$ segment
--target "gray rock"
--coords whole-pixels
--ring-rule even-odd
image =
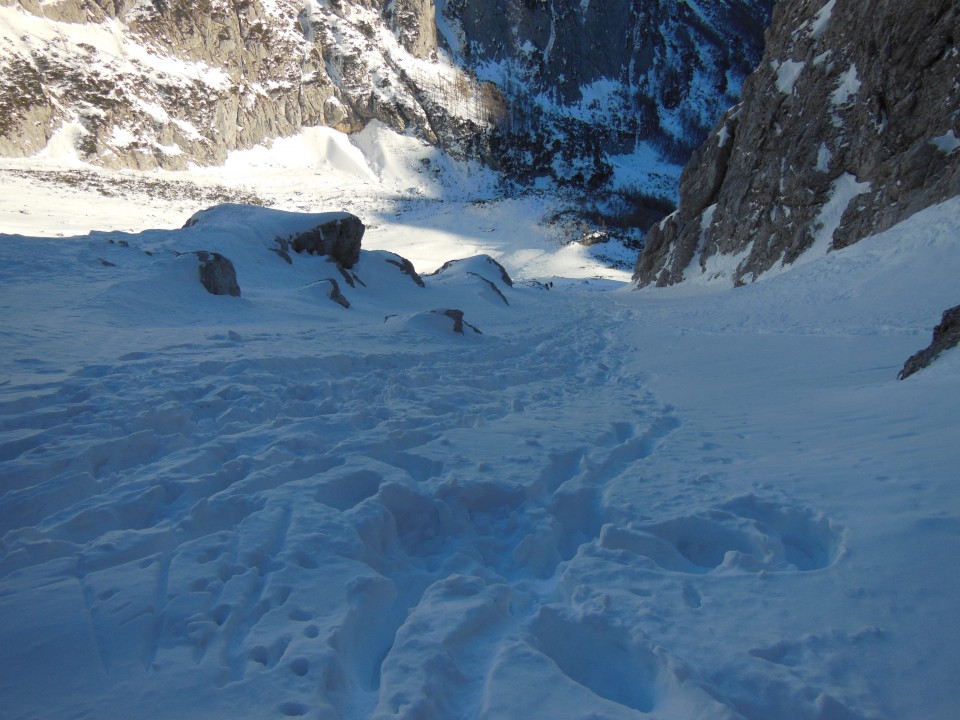
[[[478,328],[464,320],[464,311],[457,309],[434,310],[434,313],[443,315],[453,320],[453,332],[458,334],[465,335],[465,327],[471,330],[476,334],[483,334]]]
[[[323,283],[329,283],[329,289],[328,298],[346,309],[350,309],[350,304],[347,298],[341,292],[338,282],[332,278],[328,278],[318,282]]]
[[[327,222],[289,238],[289,247],[299,253],[329,256],[344,268],[349,269],[360,259],[361,241],[366,228],[359,218],[345,212],[342,217]]]
[[[402,44],[410,53],[419,58],[426,59],[434,55],[438,47],[438,36],[436,22],[436,10],[433,0],[396,0],[386,6],[385,12],[388,16],[390,26]]]
[[[409,260],[398,255],[393,255],[393,257],[386,259],[386,262],[398,268],[402,273],[406,275],[417,284],[421,288],[425,287],[425,284],[413,265]]]
[[[789,264],[817,242],[833,251],[888,228],[924,207],[960,193],[960,88],[955,79],[960,76],[960,6],[953,0],[914,0],[896,3],[868,0],[828,3],[823,0],[783,0],[776,5],[763,60],[745,84],[741,103],[727,114],[682,172],[679,211],[651,229],[633,275],[639,286],[680,283],[686,272],[704,272],[715,254],[744,255],[731,279],[734,284],[748,282],[778,264]]]
[[[199,277],[202,284],[209,293],[216,295],[240,296],[241,294],[234,265],[229,259],[219,253],[204,251],[195,251],[194,254],[199,262]]]
[[[566,182],[602,184],[612,172],[603,155],[633,149],[638,138],[653,141],[667,152],[686,152],[738,95],[742,80],[756,63],[773,0],[698,0],[698,12],[679,0],[612,0],[590,3],[531,0],[347,0],[287,5],[281,14],[260,0],[235,3],[113,0],[5,0],[40,18],[75,24],[119,21],[114,27],[147,53],[192,69],[179,78],[149,71],[122,60],[104,63],[101,50],[80,41],[0,49],[0,154],[22,156],[37,153],[61,125],[78,117],[83,129],[75,144],[86,160],[110,167],[185,169],[190,163],[220,164],[229,153],[322,124],[351,134],[376,119],[397,132],[413,134],[456,155],[479,158],[517,174],[549,173]],[[441,46],[455,57],[458,73],[423,72],[396,61],[377,35],[387,27],[411,55],[431,61]],[[599,102],[589,103],[583,90],[597,85],[616,88]],[[500,87],[482,76],[492,61],[507,70]]]
[[[960,344],[960,306],[956,306],[943,313],[940,323],[934,328],[932,343],[926,348],[913,355],[907,360],[899,374],[898,379],[904,379],[929,365],[943,352]]]

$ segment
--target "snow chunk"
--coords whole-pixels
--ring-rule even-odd
[[[177,156],[183,153],[182,149],[176,144],[169,145],[165,145],[157,143],[155,146],[157,150],[168,156]]]
[[[829,169],[829,164],[832,158],[832,154],[831,152],[825,143],[821,143],[817,156],[817,162],[814,169],[818,172],[826,173]]]
[[[831,103],[835,106],[846,104],[850,98],[858,93],[861,86],[861,82],[858,77],[856,64],[851,64],[847,71],[840,75],[838,79],[838,86],[831,96]]]
[[[717,142],[719,147],[725,147],[729,141],[731,136],[728,125],[724,124],[724,125],[717,134]]]
[[[823,33],[830,21],[836,0],[829,0],[813,18],[810,31],[811,36],[818,39]]]
[[[943,153],[948,154],[960,147],[960,140],[952,129],[950,131],[940,136],[931,139],[930,143]]]
[[[827,50],[814,57],[813,62],[814,66],[819,66],[823,64],[832,54],[832,50]]]
[[[777,75],[776,84],[779,90],[788,95],[792,94],[796,81],[803,70],[806,62],[800,61],[787,60],[780,64],[774,63],[773,68]]]
[[[109,141],[110,144],[118,147],[126,147],[136,142],[137,137],[133,132],[126,128],[118,126],[114,126]]]

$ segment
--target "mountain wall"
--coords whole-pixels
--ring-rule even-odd
[[[549,175],[564,182],[602,182],[608,169],[604,158],[648,141],[668,155],[683,156],[738,96],[743,79],[758,60],[772,0],[506,0],[502,2],[451,0],[35,0],[0,0],[0,155],[24,156],[36,153],[65,124],[73,130],[73,141],[85,158],[108,166],[177,168],[222,162],[230,151],[318,124],[353,133],[374,119],[399,132],[408,132],[458,155],[478,158],[517,176]]]
[[[773,0],[581,0],[506,0],[500,3],[447,0],[439,4],[442,39],[461,65],[501,88],[509,103],[503,127],[506,141],[499,146],[504,166],[515,171],[551,175],[561,180],[577,177],[603,179],[605,154],[631,153],[638,142],[649,142],[673,161],[683,163],[728,106],[739,98],[742,82],[755,67],[761,55],[763,32],[769,22]]]
[[[679,210],[649,231],[633,277],[639,285],[670,285],[698,275],[726,276],[736,284],[747,282],[776,266],[793,263],[803,252],[836,250],[883,230],[927,206],[960,193],[960,7],[955,0],[783,0],[776,6],[761,65],[745,83],[742,99],[722,119],[682,172]]]
[[[413,132],[426,141],[462,154],[484,156],[481,144],[498,108],[494,89],[472,79],[452,65],[422,62],[437,46],[430,0],[399,0],[395,3],[302,0],[68,0],[52,3],[31,0],[0,0],[0,155],[25,156],[38,152],[64,124],[75,124],[75,143],[85,158],[110,166],[182,168],[189,163],[218,164],[230,151],[296,132],[302,127],[322,125],[353,133],[375,119],[399,132]]]

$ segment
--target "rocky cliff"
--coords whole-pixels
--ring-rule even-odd
[[[220,163],[229,151],[318,124],[353,133],[375,119],[460,155],[481,158],[517,175],[549,174],[562,181],[603,181],[607,154],[632,150],[638,141],[647,141],[669,154],[686,153],[738,96],[743,79],[758,59],[772,0],[611,0],[508,0],[499,3],[458,0],[179,0],[0,0],[0,154],[19,156],[37,153],[61,127],[71,128],[74,143],[86,158],[110,166],[179,168],[191,163]]]
[[[581,177],[601,183],[605,174],[604,155],[631,152],[639,140],[649,142],[673,160],[683,163],[728,106],[739,98],[742,82],[760,59],[763,31],[769,22],[773,0],[609,0],[509,0],[499,3],[449,0],[439,3],[442,39],[460,64],[500,87],[507,101],[503,138],[497,147],[508,170],[550,175],[562,181]]]
[[[783,0],[776,6],[761,65],[745,83],[742,99],[722,119],[682,172],[679,210],[651,230],[633,274],[639,286],[673,284],[697,275],[724,276],[736,284],[748,282],[770,269],[792,263],[803,253],[836,250],[887,228],[924,207],[960,193],[960,6],[955,0]]]
[[[248,147],[273,137],[292,134],[304,126],[324,125],[351,133],[375,118],[398,132],[413,132],[429,142],[463,154],[483,156],[481,143],[498,107],[494,90],[449,64],[423,62],[437,49],[431,0],[398,0],[392,3],[300,0],[64,0],[54,3],[31,0],[0,0],[0,155],[25,156],[39,151],[59,128],[72,123],[76,145],[86,158],[109,166],[184,168],[189,162],[211,164],[222,162],[230,150]]]

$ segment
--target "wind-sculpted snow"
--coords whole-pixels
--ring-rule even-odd
[[[956,252],[944,229],[960,226],[956,202],[894,231],[768,281],[713,296],[596,291],[601,284],[561,280],[547,291],[481,255],[414,282],[393,253],[365,250],[340,287],[351,307],[333,304],[321,279],[344,277],[326,258],[292,253],[290,263],[269,250],[277,226],[299,218],[242,207],[220,209],[189,229],[51,240],[0,235],[4,352],[0,358],[0,702],[5,717],[285,718],[684,718],[936,718],[955,705],[957,554],[955,352],[908,382],[896,381],[896,367],[921,332],[916,323],[944,304],[945,283],[918,284],[911,272],[946,279],[957,271]],[[232,257],[243,297],[210,296],[172,253],[198,244]],[[452,333],[454,307],[483,332]]]

